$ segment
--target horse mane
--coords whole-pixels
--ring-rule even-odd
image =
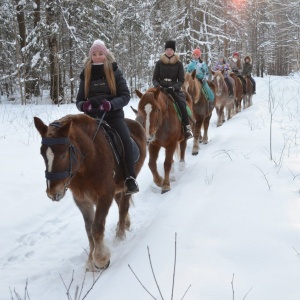
[[[72,137],[79,136],[82,143],[90,149],[90,154],[93,154],[94,144],[93,137],[96,132],[97,128],[97,124],[95,119],[85,114],[69,114],[52,123],[58,122],[62,127],[70,123],[71,123],[69,131],[68,136]],[[60,133],[60,128],[53,126],[49,126],[47,136],[54,136]],[[100,137],[98,133],[96,140]]]
[[[185,81],[188,81],[189,85],[190,90],[191,88],[191,93],[188,94],[194,94],[193,101],[195,104],[199,101],[201,96],[201,92],[202,86],[200,82],[197,78],[192,76],[192,74],[188,73],[186,73],[185,76]]]

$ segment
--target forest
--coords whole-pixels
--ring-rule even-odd
[[[55,104],[75,102],[79,81],[79,75],[82,70],[89,48],[95,39],[101,39],[114,54],[119,66],[122,70],[133,95],[135,89],[143,90],[151,86],[154,63],[164,50],[164,42],[168,39],[176,40],[176,50],[184,64],[188,63],[192,50],[197,47],[201,48],[203,58],[211,67],[219,56],[230,57],[234,51],[238,51],[241,56],[252,55],[254,76],[275,75],[285,76],[300,70],[300,2],[292,0],[279,1],[273,0],[153,0],[146,1],[138,0],[127,1],[119,0],[92,0],[88,1],[66,0],[1,0],[0,21],[0,47],[1,51],[0,86],[1,97],[22,104],[37,103],[45,98],[45,92],[50,101]]]

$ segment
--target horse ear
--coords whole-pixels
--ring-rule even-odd
[[[215,73],[212,69],[211,73],[214,75],[215,75]]]
[[[139,90],[135,90],[136,93],[139,98],[141,99],[143,95]]]
[[[71,122],[64,124],[60,129],[59,131],[62,136],[68,136],[69,134],[70,129],[72,125],[72,122]]]
[[[191,75],[194,80],[196,76],[196,69],[194,70],[193,71]]]
[[[221,73],[224,74],[224,69],[222,69]]]
[[[131,106],[130,107],[135,114],[137,115],[138,111],[134,108]]]
[[[154,99],[158,99],[158,98],[160,91],[161,91],[159,85],[154,92]]]
[[[43,122],[40,118],[36,117],[34,117],[34,123],[36,128],[42,137],[46,135],[48,128],[48,126],[43,123]]]

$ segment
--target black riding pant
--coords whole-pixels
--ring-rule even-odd
[[[181,112],[182,119],[182,123],[186,126],[189,125],[189,120],[187,111],[186,106],[186,99],[185,95],[183,91],[175,91],[173,95],[175,100],[178,105]]]
[[[136,178],[134,167],[134,155],[132,142],[130,136],[130,132],[127,126],[124,118],[120,116],[115,116],[112,118],[104,118],[104,119],[112,128],[116,130],[120,137],[122,141],[124,147],[125,155],[124,160],[127,171],[125,171],[126,175],[127,176],[131,176],[134,178]]]

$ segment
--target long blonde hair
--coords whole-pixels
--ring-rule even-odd
[[[112,64],[115,60],[114,55],[110,52],[106,55],[106,59],[104,61],[104,71],[107,82],[112,95],[116,96],[117,91],[115,78]],[[91,79],[92,59],[88,58],[85,65],[84,71],[85,83],[84,88],[85,98],[88,98],[89,94],[90,85]]]

